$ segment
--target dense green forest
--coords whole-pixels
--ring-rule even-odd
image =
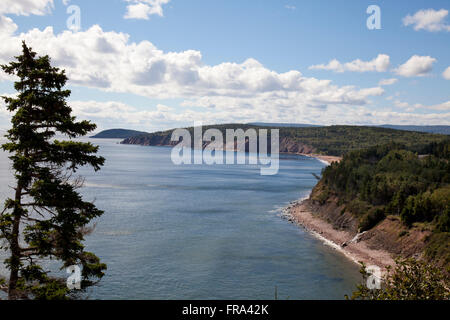
[[[449,138],[447,136],[424,133],[420,132],[404,131],[386,128],[371,127],[363,126],[331,126],[327,127],[291,128],[280,128],[280,139],[283,137],[288,137],[296,141],[309,144],[315,148],[317,152],[329,155],[341,156],[352,150],[361,149],[388,143],[397,143],[402,144],[414,151],[423,152],[431,142],[440,142]]]
[[[393,142],[402,144],[414,151],[422,153],[426,151],[426,149],[431,142],[441,142],[447,139],[449,136],[417,132],[397,130],[386,128],[362,126],[338,126],[316,127],[279,127],[261,126],[238,124],[222,124],[224,125],[203,126],[203,132],[210,128],[215,128],[220,130],[224,133],[226,129],[236,129],[240,128],[246,130],[252,128],[257,129],[280,129],[280,151],[283,151],[283,145],[292,144],[298,144],[310,146],[313,152],[323,154],[337,156],[341,156],[350,151]],[[140,135],[131,139],[127,139],[122,142],[125,143],[152,145],[170,144],[170,138],[173,130],[164,131]],[[188,128],[193,135],[193,127]]]
[[[358,217],[360,222],[360,231],[369,230],[389,215],[399,216],[402,222],[409,227],[419,223],[425,224],[434,232],[427,253],[431,259],[438,253],[444,260],[444,264],[449,265],[450,261],[450,155],[450,140],[438,143],[433,143],[421,148],[421,154],[415,152],[418,147],[411,147],[395,143],[358,150],[346,154],[340,163],[335,163],[324,169],[321,182],[322,188],[321,198],[324,201],[333,195],[338,197],[340,205],[345,205],[345,210]]]
[[[373,127],[391,128],[391,129],[411,131],[424,132],[450,135],[450,126],[444,125],[395,125],[386,124],[382,125],[377,125]],[[256,122],[254,123],[248,123],[251,125],[265,126],[276,127],[326,127],[322,125],[318,125],[295,123],[272,123]]]

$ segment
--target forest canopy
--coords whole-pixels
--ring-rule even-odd
[[[333,195],[337,196],[341,205],[348,211],[359,218],[359,231],[369,230],[390,215],[398,216],[406,227],[410,227],[417,223],[423,223],[430,227],[433,233],[427,252],[430,257],[438,254],[444,265],[450,265],[450,250],[448,245],[450,241],[450,140],[438,143],[432,143],[421,149],[424,154],[419,154],[412,148],[399,144],[390,144],[354,151],[346,154],[340,163],[335,163],[324,169],[321,182],[323,187],[322,195],[325,199]]]

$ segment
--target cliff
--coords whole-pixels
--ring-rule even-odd
[[[334,230],[346,233],[344,246],[355,237],[369,249],[387,252],[393,257],[399,256],[406,258],[412,257],[423,259],[446,270],[450,265],[450,140],[437,144],[433,143],[429,146],[427,155],[419,155],[395,143],[352,152],[344,156],[343,160],[324,169],[321,179],[312,191],[310,197],[301,204],[303,212],[307,210],[315,217],[330,224]]]
[[[146,146],[174,146],[179,143],[171,140],[171,136],[166,134],[152,134],[150,135],[141,135],[130,137],[125,139],[120,143],[125,144],[132,144]],[[316,149],[310,145],[302,143],[286,137],[280,139],[280,143],[279,147],[281,153],[302,154],[311,154],[317,151]],[[247,152],[249,149],[248,144],[249,140],[246,138],[245,149]],[[235,142],[233,150],[237,151],[237,147]],[[231,149],[224,145],[222,149]],[[209,143],[205,143],[203,146],[204,149]]]
[[[171,141],[171,136],[167,134],[163,135],[161,135],[156,133],[154,134],[149,134],[132,136],[125,139],[120,143],[123,144],[130,144],[146,146],[175,146],[178,142]]]
[[[410,258],[408,257],[431,259],[425,255],[433,234],[433,229],[420,224],[409,226],[405,225],[398,216],[393,215],[389,215],[370,229],[362,231],[360,227],[361,218],[347,210],[346,204],[343,204],[336,195],[328,195],[324,196],[321,182],[314,189],[309,199],[305,200],[303,204],[315,216],[331,225],[334,230],[346,232],[348,234],[347,241],[342,241],[339,245],[345,248],[352,239],[357,239],[357,242],[374,252],[387,252],[393,258],[397,257]],[[447,264],[438,258],[435,262],[440,265]],[[391,264],[385,260],[379,263],[384,263]]]
[[[341,156],[351,151],[374,146],[388,142],[394,142],[403,144],[419,152],[425,152],[424,149],[432,142],[441,142],[448,138],[448,136],[425,133],[404,131],[384,128],[357,126],[302,127],[275,127],[238,124],[223,124],[225,125],[203,126],[203,132],[211,128],[218,129],[225,135],[226,129],[241,129],[245,130],[252,129],[258,130],[265,129],[269,130],[274,129],[279,129],[280,145],[280,152],[284,153],[303,154],[316,154],[332,156]],[[147,146],[173,146],[177,143],[171,141],[171,135],[173,130],[164,131],[147,134],[141,134],[129,137],[120,142],[123,144],[135,144]],[[194,128],[185,128],[193,135]]]

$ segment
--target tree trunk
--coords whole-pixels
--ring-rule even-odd
[[[14,217],[12,233],[10,241],[10,249],[11,253],[10,262],[10,274],[8,290],[8,300],[14,300],[18,298],[17,285],[18,278],[20,265],[21,251],[20,253],[19,237],[20,223],[22,211],[21,206],[21,202],[22,184],[19,180],[17,187],[15,197],[16,204],[14,210]]]

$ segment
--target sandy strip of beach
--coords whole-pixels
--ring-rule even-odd
[[[329,165],[334,162],[340,162],[342,159],[342,157],[336,156],[330,156],[324,155],[314,154],[298,153],[303,156],[315,158]]]
[[[303,227],[324,242],[343,254],[355,263],[363,262],[367,266],[374,265],[380,267],[384,272],[385,266],[394,265],[394,261],[391,256],[391,254],[386,251],[370,249],[364,241],[359,241],[359,236],[343,230],[336,230],[330,224],[314,214],[311,208],[308,206],[307,201],[298,201],[286,209],[284,214],[287,219]]]

